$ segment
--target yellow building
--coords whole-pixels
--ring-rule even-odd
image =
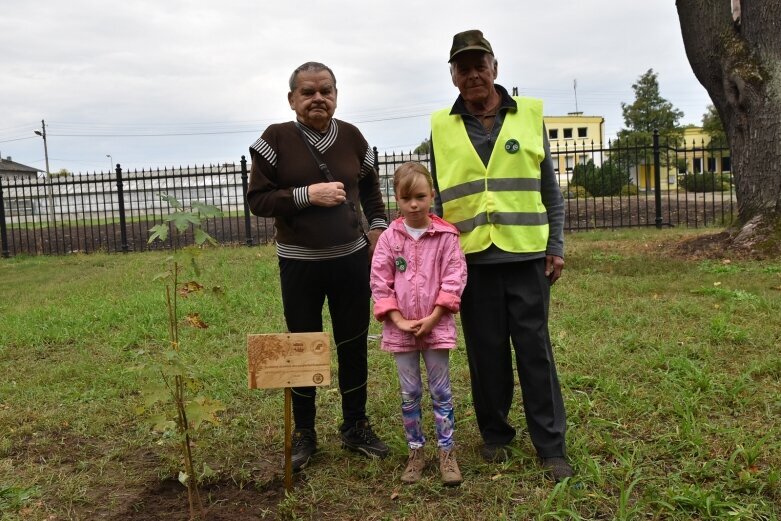
[[[548,134],[555,171],[559,178],[559,184],[563,186],[567,184],[571,177],[576,164],[585,164],[591,159],[597,164],[601,163],[601,149],[605,146],[604,139],[604,118],[600,116],[584,116],[582,112],[572,112],[565,116],[545,116],[544,121]]]
[[[679,178],[687,174],[700,174],[705,172],[726,173],[731,172],[731,159],[729,150],[711,147],[711,137],[703,131],[702,127],[689,126],[682,129],[682,139],[677,147],[666,147],[662,145],[662,156],[670,159],[670,165],[661,164],[661,188],[665,190],[677,189],[679,184]],[[649,164],[641,164],[631,169],[632,182],[642,189],[651,189],[655,188],[653,163]]]

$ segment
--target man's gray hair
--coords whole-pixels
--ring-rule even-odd
[[[290,76],[289,83],[290,92],[294,92],[296,87],[296,82],[298,74],[302,72],[315,72],[328,71],[333,80],[334,88],[336,88],[336,79],[332,70],[327,66],[318,62],[306,62],[296,68]]]

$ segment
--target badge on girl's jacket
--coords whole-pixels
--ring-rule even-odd
[[[398,271],[402,272],[406,271],[407,267],[407,263],[405,259],[401,256],[400,256],[395,259],[395,265],[398,270]]]

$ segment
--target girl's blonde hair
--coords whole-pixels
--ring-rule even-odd
[[[394,193],[399,196],[409,193],[412,189],[419,177],[424,177],[430,189],[433,190],[433,181],[431,175],[425,166],[417,162],[405,162],[395,170],[393,183],[394,189]]]

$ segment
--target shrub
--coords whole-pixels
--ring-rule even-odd
[[[565,199],[584,199],[589,197],[589,194],[585,188],[586,187],[575,185],[576,184],[571,184],[568,186],[561,187],[562,194]]]
[[[710,172],[704,172],[684,175],[680,184],[687,192],[709,192],[730,191],[731,185],[729,174]]]
[[[638,195],[640,189],[636,186],[638,185],[631,184],[627,184],[621,188],[620,195],[629,196]]]
[[[601,167],[594,165],[593,161],[589,159],[588,163],[577,165],[574,170],[572,179],[572,183],[584,187],[588,193],[595,197],[604,196],[613,196],[621,193],[622,188],[630,183],[630,177],[628,172],[618,164],[609,160],[605,161]]]

